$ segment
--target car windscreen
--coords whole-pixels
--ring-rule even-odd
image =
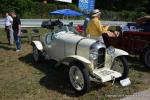
[[[55,33],[56,34],[63,31],[64,32],[71,34],[79,34],[73,26],[62,26],[58,28],[56,28],[58,29],[54,31]]]
[[[76,27],[70,26],[69,25],[68,29],[70,32],[71,33],[75,34],[79,34],[75,28]]]

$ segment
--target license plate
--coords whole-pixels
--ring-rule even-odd
[[[120,80],[120,83],[123,87],[128,86],[132,83],[131,82],[129,78],[125,78],[127,79]]]

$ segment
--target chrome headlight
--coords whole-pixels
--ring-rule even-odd
[[[92,60],[96,60],[98,57],[98,51],[96,50],[90,50],[89,59]]]
[[[114,53],[115,52],[115,48],[111,46],[107,48],[107,53],[110,55]]]

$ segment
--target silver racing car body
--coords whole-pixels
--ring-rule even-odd
[[[125,57],[126,55],[127,57],[128,53],[122,50],[111,47],[106,48],[105,44],[96,40],[82,36],[75,31],[73,27],[69,26],[62,26],[57,29],[51,32],[47,33],[42,37],[41,41],[34,41],[32,42],[33,48],[33,58],[35,62],[37,62],[41,60],[41,58],[48,59],[53,59],[57,61],[56,67],[61,67],[60,64],[65,63],[63,64],[67,64],[68,74],[70,83],[72,87],[76,92],[78,94],[82,95],[88,91],[90,87],[92,78],[101,82],[105,82],[117,79],[119,80],[126,79],[128,76],[128,66],[127,61]]]

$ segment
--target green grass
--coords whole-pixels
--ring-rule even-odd
[[[150,88],[150,78],[149,80],[150,72],[137,60],[138,59],[133,57],[128,59],[129,60],[130,72],[129,76],[132,82],[131,86],[125,87],[121,87],[120,84],[116,83],[113,86],[111,82],[103,83],[96,83],[92,82],[92,85],[89,92],[84,95],[80,97],[74,97],[72,94],[72,89],[71,91],[70,86],[68,83],[66,71],[64,65],[62,65],[62,68],[58,70],[54,69],[53,67],[56,62],[51,60],[52,61],[48,61],[42,62],[37,64],[33,62],[32,57],[32,48],[25,39],[23,39],[22,46],[23,48],[21,52],[15,52],[15,45],[13,46],[8,46],[7,43],[5,34],[1,28],[0,30],[0,100],[54,100],[58,100],[62,99],[67,100],[73,99],[90,100],[98,99],[105,100],[115,100],[134,93],[140,91]],[[40,31],[41,35],[49,30],[41,29]]]

